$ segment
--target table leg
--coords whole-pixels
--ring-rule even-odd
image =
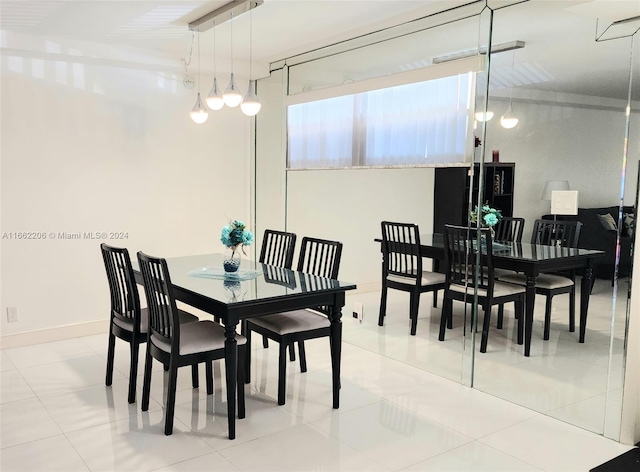
[[[525,309],[524,332],[525,342],[524,355],[529,358],[530,355],[530,349],[532,334],[533,317],[535,302],[535,290],[536,276],[527,275],[526,288],[526,305]]]
[[[581,343],[585,343],[586,326],[589,301],[593,275],[593,271],[590,265],[588,265],[585,270],[583,276],[581,286],[580,316],[579,341]]]
[[[333,403],[333,409],[339,409],[340,383],[341,350],[342,329],[341,314],[341,307],[334,305],[331,312],[330,338],[332,371]]]
[[[229,439],[234,440],[235,438],[236,395],[237,383],[237,342],[235,338],[236,334],[236,324],[225,325],[225,362],[228,412],[228,419]]]

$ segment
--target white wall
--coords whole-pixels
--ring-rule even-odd
[[[579,208],[615,206],[619,204],[625,122],[624,107],[613,101],[609,103],[618,106],[617,110],[581,107],[571,103],[553,102],[516,102],[514,106],[520,121],[515,128],[508,130],[500,126],[499,117],[507,106],[506,102],[495,100],[490,105],[496,109],[496,117],[487,124],[487,159],[491,160],[491,150],[499,149],[501,162],[516,162],[514,215],[524,217],[527,221],[525,240],[529,237],[533,222],[542,215],[550,213],[550,202],[540,200],[546,180],[568,180],[572,190],[579,190]],[[633,205],[635,201],[637,172],[640,155],[638,146],[630,146],[624,204]],[[632,142],[636,142],[640,136],[638,129],[632,128]]]
[[[434,168],[403,168],[394,169],[292,171],[288,173],[287,209],[288,229],[301,236],[310,236],[341,241],[344,245],[339,278],[359,284],[363,288],[370,284],[380,285],[381,268],[381,256],[379,243],[375,243],[373,239],[381,236],[380,224],[382,220],[415,223],[419,225],[421,233],[431,233],[433,229],[433,202]]]
[[[219,232],[229,217],[249,220],[249,170],[250,122],[238,109],[226,109],[211,115],[207,123],[197,126],[187,115],[195,101],[195,91],[183,88],[180,76],[138,69],[119,68],[92,63],[73,63],[3,55],[1,91],[1,233],[46,232],[46,240],[18,240],[5,236],[1,242],[1,323],[2,335],[107,319],[109,311],[108,289],[98,242],[128,247],[134,258],[138,249],[160,257],[220,251]],[[58,232],[103,232],[127,232],[125,240],[60,240]],[[18,307],[19,322],[7,323],[5,307]],[[203,77],[203,87],[208,87],[211,79]],[[7,45],[17,51],[20,45]]]

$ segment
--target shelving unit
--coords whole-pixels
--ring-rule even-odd
[[[445,224],[465,225],[468,221],[468,203],[471,186],[470,167],[444,167],[435,169],[434,204],[434,233],[443,233]],[[514,187],[515,177],[515,163],[485,163],[483,183],[484,193],[483,203],[487,202],[492,207],[500,210],[503,216],[513,216]],[[477,191],[479,183],[479,164],[475,164],[474,168],[473,205],[477,204]]]

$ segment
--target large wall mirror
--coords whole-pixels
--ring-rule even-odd
[[[254,227],[258,235],[265,227],[284,228],[302,235],[339,239],[345,244],[340,277],[358,283],[359,292],[349,295],[344,313],[349,316],[353,302],[363,303],[366,315],[363,324],[351,324],[345,316],[345,361],[367,362],[367,351],[382,354],[404,368],[417,368],[469,386],[614,439],[619,439],[629,278],[637,189],[638,147],[629,147],[626,162],[623,156],[627,125],[632,38],[595,42],[596,22],[603,31],[608,20],[598,2],[496,2],[496,10],[481,1],[454,9],[273,65],[270,77],[257,82],[263,108],[257,117],[254,171]],[[459,303],[456,328],[447,332],[445,341],[438,341],[442,305],[433,306],[431,297],[421,299],[417,335],[409,336],[407,294],[390,292],[384,327],[377,326],[380,297],[380,245],[374,242],[383,220],[414,222],[425,235],[436,232],[434,212],[439,166],[287,170],[287,102],[293,96],[432,65],[435,58],[447,60],[493,48],[484,68],[474,75],[470,112],[492,112],[493,119],[475,120],[467,138],[480,137],[481,144],[466,157],[483,163],[479,170],[486,173],[495,153],[500,165],[510,166],[513,180],[508,211],[525,219],[523,241],[529,241],[535,219],[555,219],[544,193],[547,183],[561,182],[578,193],[577,218],[584,218],[581,240],[590,249],[602,249],[606,254],[594,269],[585,343],[578,342],[578,321],[575,332],[569,332],[569,294],[553,296],[548,340],[544,340],[545,296],[536,296],[530,357],[517,345],[513,307],[506,306],[502,330],[492,323],[487,352],[479,353],[479,338],[468,327],[472,310]],[[605,228],[608,213],[620,231]],[[630,140],[637,143],[640,133],[632,125]],[[576,306],[580,306],[580,276],[578,272]],[[620,254],[618,265],[614,254],[619,235]],[[638,111],[637,92],[630,117]],[[463,202],[462,212],[468,214],[470,202]]]

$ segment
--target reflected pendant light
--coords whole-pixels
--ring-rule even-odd
[[[198,78],[197,82],[198,88],[197,99],[195,104],[190,114],[193,121],[198,124],[201,124],[207,121],[208,117],[208,112],[206,107],[201,100],[200,87],[200,34],[198,29]]]
[[[510,90],[509,105],[506,111],[500,120],[501,126],[506,129],[512,129],[517,125],[519,121],[513,109],[512,100],[512,92],[515,81],[514,80],[514,65],[515,49],[512,54],[512,58],[511,73],[512,77]]]
[[[492,111],[488,110],[486,113],[482,112],[476,112],[475,115],[475,119],[478,121],[482,122],[489,121],[493,118],[494,114]]]
[[[225,104],[229,107],[237,107],[242,100],[242,95],[235,83],[234,77],[233,66],[233,17],[231,17],[231,69],[230,80],[226,90],[223,95],[223,99]]]
[[[208,96],[206,98],[206,103],[208,107],[212,110],[220,110],[224,105],[224,100],[218,89],[217,81],[216,64],[217,64],[216,57],[216,41],[215,37],[216,35],[215,24],[213,32],[214,36],[213,44],[214,48],[214,75],[213,84]]]
[[[255,116],[260,111],[261,105],[254,89],[255,81],[251,81],[252,63],[252,12],[250,12],[250,37],[249,46],[250,50],[249,67],[249,80],[247,93],[243,99],[241,105],[241,109],[244,114],[248,116]]]

